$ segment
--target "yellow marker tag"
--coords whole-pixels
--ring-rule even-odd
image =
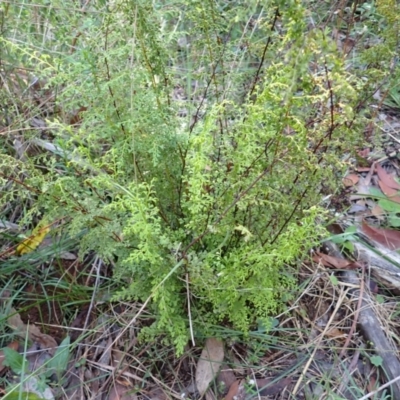
[[[50,230],[50,224],[44,227],[40,227],[40,225],[36,226],[31,235],[20,243],[15,251],[19,255],[27,254],[33,251],[38,247]]]

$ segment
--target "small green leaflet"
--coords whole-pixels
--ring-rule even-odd
[[[55,373],[59,379],[67,368],[69,360],[70,354],[69,349],[70,351],[70,338],[71,337],[67,336],[58,347],[53,357],[49,361],[47,365],[48,368],[47,375],[50,376]]]
[[[28,363],[24,356],[19,353],[13,349],[8,347],[6,347],[2,349],[5,358],[3,362],[4,367],[5,366],[9,366],[14,373],[19,374],[23,373],[28,371]]]
[[[393,213],[390,213],[388,217],[388,222],[389,226],[394,227],[400,227],[400,217]]]
[[[353,240],[355,239],[354,235],[357,231],[357,227],[353,225],[346,228],[346,229],[344,233],[332,236],[330,239],[333,242],[337,244],[341,244],[349,240]]]
[[[378,367],[382,366],[383,359],[379,356],[372,356],[371,358],[370,356],[370,361],[374,366]]]
[[[330,277],[329,277],[331,282],[334,286],[338,285],[339,282],[337,277],[334,275],[330,275]]]
[[[389,212],[400,213],[400,204],[392,200],[388,199],[381,199],[378,201],[378,205],[384,210]]]
[[[369,187],[368,190],[370,196],[366,195],[366,197],[375,197],[379,199],[379,198],[383,199],[387,196],[384,195],[380,189],[373,187]]]

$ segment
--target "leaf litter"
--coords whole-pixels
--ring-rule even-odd
[[[21,386],[21,390],[28,395],[36,396],[40,399],[53,400],[55,395],[42,378],[43,376],[51,377],[55,372],[59,381],[67,368],[69,353],[69,337],[59,346],[53,337],[47,334],[43,334],[39,328],[33,324],[25,324],[16,310],[11,306],[7,320],[8,326],[13,330],[15,335],[24,340],[22,341],[15,341],[10,343],[2,350],[0,370],[8,366],[10,373],[14,373],[12,381],[14,385]],[[19,369],[24,365],[24,371],[29,374],[28,378],[19,380],[19,375],[24,376]],[[31,343],[27,350],[23,347],[25,342]],[[8,393],[12,394],[14,390],[10,389]],[[4,296],[3,301],[7,299]]]

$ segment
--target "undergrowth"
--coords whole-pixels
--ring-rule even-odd
[[[231,5],[225,2],[204,3],[195,1],[176,3],[116,0],[109,3],[89,2],[82,8],[79,2],[37,2],[33,5],[2,4],[3,26],[2,47],[3,124],[8,130],[0,139],[4,146],[0,163],[2,218],[9,218],[14,207],[21,207],[20,226],[50,225],[71,238],[79,236],[80,257],[93,252],[114,265],[113,280],[119,283],[112,300],[133,299],[148,301],[156,320],[141,332],[146,339],[162,334],[182,352],[192,330],[194,336],[210,333],[214,324],[224,323],[245,333],[256,324],[268,327],[296,285],[295,265],[325,233],[323,226],[326,213],[321,205],[321,198],[334,192],[355,146],[361,140],[366,118],[366,102],[376,88],[376,81],[365,83],[363,73],[350,73],[329,28],[316,27],[301,2],[268,1],[264,4],[253,1]],[[383,68],[392,60],[389,50],[369,74],[383,82],[386,78]],[[18,17],[18,25],[7,22]]]

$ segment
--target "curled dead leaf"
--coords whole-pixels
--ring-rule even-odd
[[[243,380],[236,380],[231,386],[229,390],[227,395],[225,396],[225,400],[235,400],[233,399],[239,400],[243,399],[245,395],[244,385],[245,381]]]
[[[224,394],[226,394],[232,385],[236,380],[236,377],[234,371],[226,365],[223,365],[219,373],[217,378],[218,388],[220,388],[220,392]]]
[[[337,328],[333,327],[332,327],[325,332],[325,336],[328,337],[335,339],[342,339],[346,337],[347,335],[342,331]]]
[[[344,186],[349,187],[353,186],[357,184],[359,180],[359,176],[355,174],[348,174],[343,178],[343,182]]]
[[[362,267],[360,266],[362,265],[357,262],[351,261],[344,259],[338,258],[324,253],[318,252],[316,252],[313,256],[313,260],[316,262],[320,263],[326,267],[330,268],[343,269],[349,270],[350,269],[356,269]]]
[[[377,163],[376,166],[376,170],[379,178],[381,182],[382,182],[387,186],[393,189],[400,190],[400,184],[396,181],[395,181],[394,177],[386,172],[384,168]]]
[[[52,356],[57,346],[57,342],[51,335],[43,334],[37,326],[32,324],[26,325],[22,320],[19,313],[16,312],[14,308],[11,308],[9,317],[7,319],[7,323],[10,328],[14,330],[16,335],[17,335],[24,339],[25,339],[27,335],[29,339],[34,342],[42,349],[46,349]]]
[[[357,152],[358,156],[361,157],[365,158],[366,157],[370,154],[370,149],[368,148],[363,148],[365,149],[359,150]]]
[[[395,250],[400,248],[400,231],[391,229],[381,228],[377,228],[369,225],[363,220],[361,229],[364,234],[371,239],[380,244],[391,250]]]
[[[400,199],[399,192],[385,184],[384,182],[380,180],[378,183],[380,188],[384,194],[390,198],[390,200],[400,203]]]

